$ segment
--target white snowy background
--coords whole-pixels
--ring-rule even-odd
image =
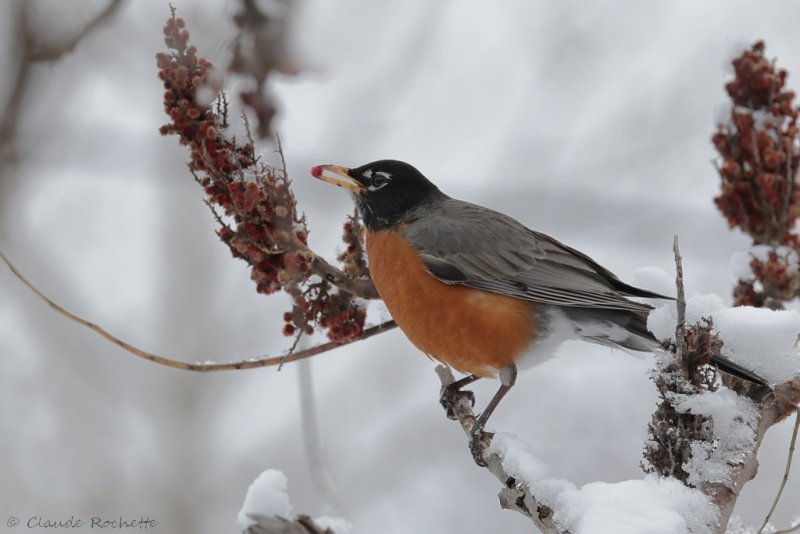
[[[315,163],[358,164],[385,157],[411,161],[449,194],[496,208],[585,252],[626,279],[641,265],[672,269],[671,236],[680,235],[688,293],[716,293],[729,303],[728,258],[750,244],[746,237],[730,231],[711,201],[719,189],[710,137],[730,72],[725,63],[737,49],[759,37],[790,73],[789,85],[800,89],[799,4],[791,0],[762,3],[735,1],[433,1],[303,0],[295,18],[295,47],[312,68],[296,78],[279,78],[273,88],[282,108],[277,122],[299,200],[310,221],[312,246],[332,257],[338,247],[341,220],[352,208],[348,196],[312,179],[306,170]],[[317,492],[306,456],[299,408],[298,367],[203,375],[168,369],[139,360],[53,312],[4,270],[0,273],[0,526],[10,517],[148,516],[158,521],[157,532],[232,533],[248,486],[266,467],[284,471],[295,512],[342,516],[354,525],[354,533],[463,532],[530,532],[528,521],[497,506],[497,480],[472,464],[461,429],[442,415],[434,366],[396,331],[315,358],[312,367],[321,437],[336,489],[334,498]],[[184,165],[188,155],[175,138],[160,138],[156,130],[165,120],[153,54],[162,49],[161,28],[168,13],[167,2],[130,2],[115,19],[57,65],[36,67],[19,132],[20,168],[0,177],[0,246],[37,285],[67,307],[145,349],[186,360],[227,359],[277,353],[290,344],[279,332],[288,298],[257,295],[245,264],[234,259],[213,233],[215,225]],[[517,433],[556,476],[579,484],[640,478],[641,451],[657,396],[646,374],[653,361],[573,342],[555,359],[526,373],[492,419],[490,428]],[[760,452],[760,474],[744,491],[736,511],[745,523],[760,524],[780,482],[791,429],[786,422],[770,431]],[[222,67],[233,33],[229,17],[235,3],[186,0],[176,4],[202,54]],[[86,21],[104,2],[37,2],[39,25],[53,34]],[[13,70],[12,1],[2,5],[0,61],[4,73]],[[779,526],[800,512],[800,474],[791,479],[775,518]],[[477,384],[481,404],[497,384]],[[4,75],[0,98],[9,97]]]

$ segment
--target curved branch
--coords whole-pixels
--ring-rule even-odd
[[[21,273],[10,261],[1,250],[0,258],[18,279],[41,299],[57,312],[70,320],[88,328],[99,335],[130,353],[136,356],[160,365],[178,369],[199,372],[205,372],[249,369],[262,367],[275,366],[311,357],[354,342],[366,339],[396,327],[396,323],[391,320],[369,328],[365,329],[360,337],[342,342],[331,341],[280,356],[268,356],[224,363],[189,363],[168,358],[145,351],[120,339],[98,325],[68,311],[48,297],[24,277]]]

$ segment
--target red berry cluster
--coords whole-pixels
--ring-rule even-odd
[[[758,307],[780,308],[782,303],[791,300],[800,296],[800,265],[797,254],[779,254],[777,250],[773,250],[768,253],[765,261],[754,257],[750,264],[754,276],[753,280],[740,280],[734,290],[734,297],[735,305],[744,305]]]
[[[282,289],[293,297],[294,304],[292,312],[287,313],[284,334],[312,333],[315,324],[326,328],[330,339],[344,341],[360,336],[365,322],[365,311],[349,294],[338,291],[326,280],[314,278],[313,264],[315,256],[307,247],[308,228],[304,217],[299,215],[289,179],[284,171],[266,165],[258,161],[253,140],[249,137],[244,141],[231,139],[220,133],[227,125],[227,105],[219,87],[214,86],[209,75],[213,67],[210,62],[198,56],[196,48],[188,45],[189,35],[182,20],[173,13],[164,28],[165,42],[170,52],[157,54],[159,76],[165,85],[164,105],[171,122],[161,127],[161,134],[178,134],[181,144],[189,147],[191,154],[189,166],[197,181],[204,189],[208,203],[221,226],[217,233],[235,256],[251,265],[251,275],[260,293],[270,294]],[[203,105],[196,96],[203,91],[219,96],[216,106]]]
[[[798,108],[793,105],[795,93],[784,88],[788,72],[777,68],[764,56],[765,44],[760,41],[732,61],[736,77],[725,86],[733,105],[728,123],[719,125],[712,140],[722,160],[718,170],[722,180],[722,192],[714,201],[732,227],[738,227],[751,236],[756,244],[776,245],[793,243],[796,239],[789,233],[800,212],[800,195],[795,180],[800,160],[798,145]]]
[[[291,336],[299,333],[312,334],[315,324],[326,330],[330,340],[341,342],[353,341],[359,338],[363,332],[366,319],[366,308],[355,301],[353,296],[343,291],[333,291],[330,284],[324,281],[306,284],[305,287],[283,288],[293,296],[294,305],[291,311],[284,314],[285,325],[283,331],[284,335]]]

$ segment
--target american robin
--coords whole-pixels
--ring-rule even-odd
[[[335,165],[322,165],[311,168],[312,176],[352,191],[366,228],[366,246],[370,273],[379,294],[395,321],[411,342],[424,353],[469,376],[453,384],[453,391],[479,378],[499,375],[502,385],[478,419],[473,436],[473,446],[495,406],[515,382],[517,367],[527,367],[548,359],[562,341],[575,337],[594,343],[637,351],[652,351],[662,346],[647,328],[647,319],[652,307],[627,297],[666,299],[672,298],[631,286],[586,255],[499,212],[447,196],[413,166],[396,160],[380,160],[352,169]],[[762,378],[719,355],[713,360],[719,369],[749,381],[765,384]]]

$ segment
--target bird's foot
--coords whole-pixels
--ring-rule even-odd
[[[473,427],[469,444],[470,451],[476,464],[480,467],[487,467],[487,464],[483,457],[484,450],[489,446],[495,433],[485,432],[481,426],[477,425]]]
[[[474,407],[475,403],[475,394],[471,391],[464,391],[459,388],[456,382],[447,386],[442,387],[440,395],[440,403],[445,410],[447,419],[456,420],[455,408],[461,399],[465,399],[470,405],[470,407]]]

